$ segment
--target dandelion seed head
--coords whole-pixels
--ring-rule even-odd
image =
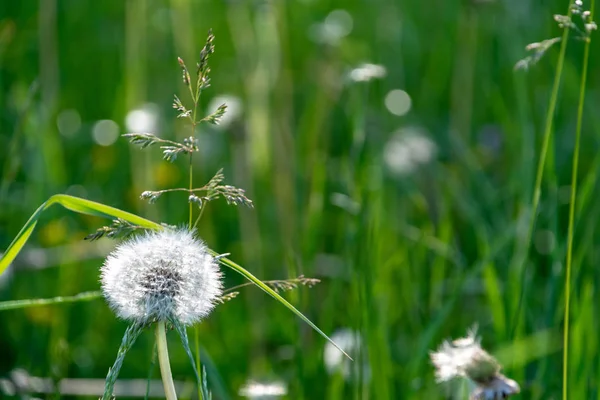
[[[222,276],[216,260],[209,254],[205,245],[193,236],[192,232],[184,229],[174,230],[149,231],[122,243],[109,255],[101,269],[101,281],[103,294],[111,307],[119,317],[144,323],[159,320],[176,319],[185,325],[189,325],[199,321],[211,312],[222,293]]]
[[[437,382],[445,382],[457,378],[465,378],[471,381],[475,386],[470,398],[474,400],[505,398],[520,391],[519,385],[514,381],[506,377],[500,373],[501,367],[497,360],[483,349],[480,344],[480,340],[476,335],[476,330],[471,330],[466,337],[451,341],[445,341],[436,352],[432,352],[430,356],[435,369],[435,374]]]

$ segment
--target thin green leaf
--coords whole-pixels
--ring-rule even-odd
[[[351,360],[353,359],[331,339],[313,323],[297,309],[276,292],[241,266],[225,257],[219,257],[219,262],[239,273],[252,282],[262,290],[279,302],[295,314],[334,346],[347,357]],[[213,256],[218,256],[219,254],[209,249]]]
[[[90,291],[71,296],[60,296],[51,298],[35,299],[13,300],[0,302],[0,311],[10,310],[24,308],[39,306],[85,301],[90,301],[102,297],[101,291]]]
[[[55,204],[61,205],[69,210],[84,214],[110,218],[119,218],[145,228],[154,229],[161,229],[161,225],[128,212],[96,202],[80,198],[62,194],[58,194],[51,197],[37,209],[24,226],[10,245],[0,260],[0,276],[19,253],[31,235],[35,227],[43,212],[51,206]]]
[[[48,208],[54,204],[58,204],[72,211],[85,214],[109,218],[119,218],[137,225],[144,228],[153,229],[164,229],[162,225],[116,208],[92,201],[72,196],[62,194],[58,194],[51,197],[36,210],[10,245],[0,260],[0,273],[1,275],[22,249],[33,231],[42,213]],[[345,352],[321,330],[298,310],[272,289],[245,269],[229,259],[223,257],[219,257],[219,261],[244,276],[266,293],[282,304],[305,322],[342,352],[345,356],[352,360],[352,358]],[[213,256],[219,256],[219,253],[209,250]]]

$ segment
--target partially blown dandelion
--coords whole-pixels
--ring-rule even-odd
[[[119,245],[107,258],[101,270],[102,290],[107,301],[119,317],[139,323],[174,320],[186,325],[190,325],[201,320],[211,312],[222,293],[222,276],[216,260],[208,253],[205,245],[195,237],[191,231],[185,229],[173,230],[149,231]]]
[[[436,352],[432,352],[430,356],[436,369],[435,373],[437,382],[449,381],[455,378],[466,378],[476,386],[469,397],[473,400],[488,400],[503,399],[520,392],[519,384],[500,373],[501,367],[497,360],[484,350],[480,344],[480,340],[476,335],[475,331],[470,331],[466,338],[457,339],[451,342],[445,341]]]

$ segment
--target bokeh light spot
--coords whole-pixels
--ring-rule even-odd
[[[410,110],[411,106],[411,99],[407,92],[399,89],[396,89],[391,91],[386,95],[385,100],[385,105],[388,110],[393,114],[399,116],[403,116]]]
[[[113,144],[117,139],[119,135],[119,127],[114,121],[110,120],[100,120],[95,123],[92,130],[92,134],[94,141],[98,144],[102,146],[109,146]]]

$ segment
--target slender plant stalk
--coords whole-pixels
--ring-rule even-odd
[[[160,321],[156,323],[156,338],[158,357],[161,373],[165,394],[167,400],[177,400],[177,397],[172,376],[168,352],[166,336],[165,321]]]
[[[568,396],[568,369],[569,347],[570,315],[570,300],[571,290],[570,286],[572,266],[573,243],[577,185],[581,133],[583,112],[585,97],[587,74],[591,40],[589,37],[584,46],[583,64],[578,105],[577,120],[575,136],[575,143],[572,164],[571,193],[570,200],[567,245],[565,285],[564,331],[563,336],[563,400],[567,400]],[[592,1],[591,14],[593,19],[595,1]]]
[[[521,314],[524,297],[527,286],[525,283],[527,268],[527,257],[531,243],[536,222],[539,203],[541,195],[541,188],[548,150],[553,129],[553,120],[556,107],[567,45],[570,30],[565,27],[561,39],[561,45],[555,73],[553,85],[546,118],[542,145],[539,158],[534,188],[528,232],[525,244],[523,264],[521,268],[520,286],[520,295],[512,326],[512,336],[516,332]],[[570,0],[568,10],[568,15],[570,18],[573,1],[574,0]]]
[[[190,153],[189,160],[189,186],[190,194],[193,189],[193,178],[192,157],[193,153]],[[193,205],[191,201],[189,201],[189,212],[188,227],[191,231],[192,228],[193,212]]]
[[[194,137],[197,124],[197,110],[200,99],[200,89],[199,82],[197,82],[196,93],[193,92],[191,84],[188,85],[190,89],[190,93],[194,102],[194,106],[192,120],[192,137]],[[194,326],[194,343],[196,354],[195,360],[196,364],[196,369],[200,375],[201,374],[200,353],[200,337],[199,326]],[[194,224],[193,217],[192,201],[189,204],[189,228],[190,230],[196,227],[202,215],[204,208],[204,204],[202,204],[199,214]],[[192,166],[192,153],[190,153],[189,176],[189,190],[192,191],[193,187],[193,182],[192,175],[193,171]],[[203,400],[203,393],[201,385],[201,378],[198,381],[198,395],[200,400]]]

